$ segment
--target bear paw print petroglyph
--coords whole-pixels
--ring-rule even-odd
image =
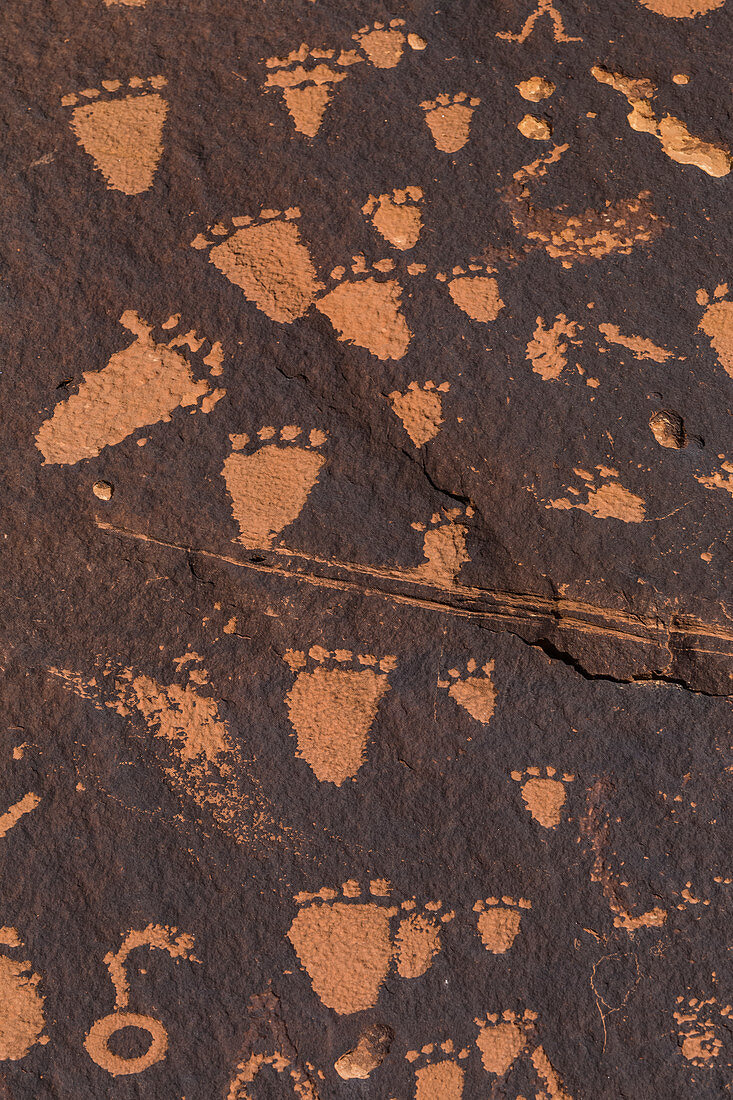
[[[317,894],[299,894],[295,900],[301,906],[288,931],[288,937],[311,981],[313,989],[323,1004],[342,1015],[373,1008],[393,964],[399,976],[406,979],[419,977],[429,969],[441,946],[441,926],[453,918],[453,913],[441,913],[441,902],[427,902],[420,911],[415,901],[404,902],[399,906],[389,904],[390,886],[385,880],[373,880],[369,885],[368,900],[362,900],[362,889],[354,880],[344,884],[340,895],[336,890],[324,889]]]
[[[331,273],[331,278],[338,281],[338,285],[315,302],[315,308],[329,319],[340,341],[363,348],[381,360],[402,358],[408,349],[412,336],[401,310],[402,286],[389,273],[394,265],[392,260],[378,261],[372,265],[372,272],[367,268],[363,256],[354,256],[349,277],[344,267],[337,267]]]
[[[403,251],[411,249],[416,245],[423,225],[420,204],[423,198],[423,191],[419,187],[408,186],[377,196],[370,195],[367,201],[362,208],[362,212],[370,218],[374,227],[380,235],[397,249]]]
[[[449,588],[455,587],[458,575],[463,564],[470,561],[466,546],[467,525],[459,522],[462,518],[471,518],[474,514],[473,509],[469,506],[463,509],[457,507],[442,510],[433,514],[429,524],[415,522],[410,525],[414,530],[424,532],[423,545],[424,562],[416,567],[401,571],[401,575],[407,579]]]
[[[435,279],[446,284],[451,299],[458,308],[474,321],[489,322],[496,320],[505,303],[501,299],[497,280],[489,275],[494,273],[495,269],[471,262],[467,269],[456,265],[450,274],[438,273]]]
[[[698,327],[708,337],[720,364],[729,376],[733,379],[733,302],[728,297],[729,290],[727,282],[717,286],[712,295],[703,289],[699,290],[696,296],[698,304],[706,307]]]
[[[448,691],[449,696],[473,718],[483,724],[488,724],[494,713],[496,697],[496,691],[491,676],[494,669],[494,661],[489,661],[479,670],[476,661],[472,658],[467,662],[464,676],[457,667],[448,670],[448,679],[438,679],[438,686]]]
[[[580,500],[581,490],[570,486],[566,490],[571,496],[554,499],[547,503],[545,507],[562,510],[577,509],[599,519],[614,519],[629,523],[642,523],[646,514],[646,506],[644,500],[627,489],[620,483],[618,470],[600,464],[596,468],[600,477],[601,484],[596,486],[596,475],[580,468],[574,468],[573,472],[584,481],[587,494],[586,501]]]
[[[465,146],[469,140],[472,120],[475,109],[480,103],[480,99],[469,97],[464,91],[451,95],[443,92],[434,99],[421,102],[420,106],[425,115],[425,120],[432,135],[436,148],[440,151],[451,153],[457,152]]]
[[[493,954],[503,954],[511,948],[520,931],[522,914],[531,908],[531,902],[524,898],[514,899],[508,896],[491,897],[476,902],[473,909],[477,914],[477,928],[484,947]]]
[[[438,1044],[433,1043],[427,1044],[418,1051],[414,1050],[406,1052],[405,1058],[413,1068],[415,1080],[415,1100],[463,1100],[464,1068],[460,1063],[468,1057],[468,1050],[464,1049],[457,1052],[451,1039]]]
[[[504,1076],[527,1046],[527,1033],[532,1030],[537,1014],[528,1010],[521,1016],[511,1011],[506,1011],[501,1014],[488,1014],[483,1018],[476,1018],[475,1022],[478,1028],[476,1043],[480,1053],[483,1066],[486,1072],[498,1076]]]
[[[559,824],[567,797],[566,784],[574,780],[574,775],[565,773],[561,775],[557,773],[556,769],[549,766],[543,769],[536,767],[528,767],[525,772],[511,771],[511,778],[521,784],[521,796],[533,819],[544,828],[554,828]]]
[[[414,445],[419,448],[436,437],[443,422],[442,411],[442,397],[450,388],[450,383],[444,382],[436,385],[431,379],[423,383],[415,381],[409,383],[406,392],[394,391],[387,396],[392,409],[399,419]]]
[[[277,430],[271,426],[262,427],[257,434],[257,441],[250,445],[249,437],[244,434],[230,436],[232,449],[221,470],[232,502],[232,512],[240,532],[237,541],[249,549],[264,549],[272,547],[284,530],[298,517],[318,479],[326,459],[317,450],[326,442],[327,434],[316,427],[307,433],[299,426],[291,425]]]
[[[0,944],[4,950],[0,957],[0,1061],[6,1060],[15,1061],[23,1059],[36,1044],[45,1045],[50,1040],[42,1033],[45,1025],[44,1006],[44,997],[38,987],[42,980],[41,975],[33,972],[31,961],[22,959],[23,944],[15,928],[0,928]],[[20,958],[10,957],[5,949],[22,952]]]
[[[397,666],[394,657],[379,658],[370,654],[354,654],[351,650],[339,649],[332,652],[318,646],[312,646],[307,655],[300,651],[288,651],[284,658],[295,675],[295,682],[286,696],[289,717],[297,738],[297,755],[306,761],[319,780],[340,786],[348,779],[354,779],[364,760],[370,733],[379,705],[389,688],[388,674]]]
[[[699,1067],[709,1067],[719,1058],[725,1037],[730,1038],[733,1022],[733,1006],[728,1004],[721,1006],[715,998],[701,999],[681,996],[676,999],[677,1009],[673,1012],[677,1027],[679,1047],[684,1058],[693,1065]]]
[[[723,6],[726,0],[640,0],[644,7],[656,14],[677,19],[690,19],[702,14],[706,14]]]
[[[117,80],[101,81],[101,89],[92,88],[64,96],[61,101],[63,107],[72,107],[71,127],[79,143],[92,158],[96,167],[102,174],[109,188],[133,196],[150,189],[163,151],[161,142],[168,106],[158,91],[168,82],[162,75],[145,79],[133,77],[124,84]]]
[[[125,311],[119,321],[136,338],[127,348],[113,354],[106,366],[99,371],[84,372],[77,393],[57,405],[53,415],[42,424],[36,436],[36,445],[43,455],[45,464],[72,464],[99,455],[103,448],[117,444],[140,428],[171,419],[173,411],[179,407],[208,413],[226,391],[212,386],[206,378],[195,380],[192,370],[192,362],[213,376],[221,375],[224,356],[220,343],[207,341],[192,330],[175,335],[172,330],[179,327],[180,315],[172,316],[161,326],[168,338],[165,344],[153,337],[153,326],[142,320],[135,311]],[[182,353],[185,347],[191,355],[191,361]]]
[[[304,44],[281,58],[272,57],[264,61],[268,71],[264,86],[265,90],[279,90],[297,132],[311,138],[317,135],[321,127],[326,109],[333,97],[335,87],[348,77],[351,66],[365,61],[380,69],[394,68],[401,60],[406,42],[413,50],[423,50],[427,43],[415,34],[404,35],[404,20],[396,19],[387,24],[378,22],[362,28],[352,36],[363,54],[354,49],[314,48]]]
[[[263,209],[258,219],[247,216],[230,218],[231,229],[219,223],[209,229],[213,242],[200,233],[191,243],[198,250],[209,248],[209,261],[272,321],[290,323],[304,315],[324,286],[319,280],[309,252],[301,240],[295,220],[300,217],[300,210],[294,206],[283,211]]]

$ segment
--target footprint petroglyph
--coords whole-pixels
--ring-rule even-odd
[[[656,14],[677,19],[690,19],[702,14],[706,14],[723,6],[726,0],[638,0],[644,7]]]
[[[451,299],[458,308],[473,320],[481,322],[490,322],[496,320],[505,303],[501,299],[494,269],[485,265],[470,263],[467,267],[455,266],[450,274],[440,272],[435,276],[438,281],[446,284]]]
[[[319,1100],[320,1093],[312,1078],[316,1076],[309,1064],[304,1070],[296,1064],[282,1052],[276,1051],[270,1054],[255,1053],[237,1065],[229,1085],[226,1100],[254,1100],[255,1094],[247,1087],[253,1083],[262,1071],[271,1068],[279,1075],[290,1079],[291,1095],[302,1100]],[[321,1072],[317,1071],[318,1077],[324,1077]]]
[[[504,31],[495,33],[497,37],[510,42],[523,43],[533,32],[537,23],[541,18],[546,16],[550,20],[554,40],[559,43],[582,42],[583,38],[571,36],[566,33],[562,17],[552,0],[538,0],[537,7],[529,14],[522,27],[518,32]]]
[[[413,335],[402,313],[402,285],[389,274],[394,261],[377,261],[369,270],[362,255],[356,255],[349,275],[343,266],[333,269],[330,276],[339,284],[315,301],[315,308],[328,318],[340,341],[363,348],[380,360],[399,359],[406,353]]]
[[[404,251],[412,249],[418,242],[423,225],[420,207],[423,197],[422,189],[415,186],[409,186],[377,196],[370,195],[361,210],[371,221],[374,227],[383,238],[399,250]]]
[[[316,428],[307,432],[297,425],[289,425],[276,430],[272,425],[259,428],[256,441],[251,442],[246,434],[230,436],[232,451],[225,460],[222,472],[232,504],[232,514],[239,528],[238,542],[250,549],[265,549],[273,546],[286,528],[297,519],[318,479],[325,460],[319,449],[327,440],[326,432]]]
[[[626,98],[631,110],[627,118],[630,127],[637,132],[649,134],[657,138],[666,156],[679,164],[695,166],[710,176],[718,178],[728,175],[733,165],[730,151],[724,147],[704,140],[692,134],[682,120],[668,114],[656,117],[651,104],[657,94],[657,86],[645,78],[630,78],[595,65],[590,72],[598,82],[608,85]]]
[[[84,1046],[90,1058],[114,1077],[140,1073],[165,1058],[168,1046],[168,1032],[158,1019],[152,1016],[129,1012],[130,989],[127,964],[129,954],[140,947],[155,948],[165,951],[174,960],[184,959],[194,962],[201,962],[192,953],[194,937],[186,933],[178,934],[175,928],[150,923],[145,929],[131,931],[126,934],[117,952],[109,952],[104,958],[115,993],[115,1005],[112,1013],[96,1021],[84,1038]],[[140,1056],[124,1057],[110,1048],[110,1040],[117,1032],[131,1027],[145,1032],[151,1037],[148,1049]]]
[[[580,326],[562,313],[557,315],[552,323],[544,321],[542,317],[537,317],[535,330],[526,350],[526,358],[532,365],[532,371],[540,376],[545,381],[558,381],[567,366],[570,348],[581,344],[579,333]]]
[[[198,250],[209,249],[209,261],[233,284],[242,290],[246,298],[272,320],[281,323],[291,323],[306,313],[320,291],[326,289],[319,279],[308,248],[301,240],[297,224],[301,212],[296,206],[285,210],[263,209],[257,219],[245,216],[231,218],[229,227],[219,223],[209,229],[210,239],[201,233],[190,243]]]
[[[479,1031],[476,1041],[486,1073],[502,1078],[514,1067],[520,1057],[526,1057],[537,1079],[540,1091],[534,1094],[543,1100],[572,1100],[559,1075],[552,1065],[541,1043],[537,1042],[536,1027],[537,1014],[529,1009],[520,1014],[510,1011],[489,1014],[474,1019]]]
[[[465,1070],[461,1063],[468,1059],[468,1049],[457,1050],[451,1039],[438,1043],[430,1043],[417,1050],[407,1051],[405,1058],[413,1068],[415,1080],[415,1100],[463,1100]]]
[[[318,779],[340,786],[348,779],[353,779],[364,762],[371,729],[380,703],[389,689],[389,674],[396,666],[395,658],[356,653],[343,649],[329,651],[319,646],[312,646],[308,653],[292,650],[286,651],[285,660],[295,674],[295,682],[286,696],[289,717],[297,737],[297,755],[307,762]]]
[[[195,379],[191,363],[200,364],[199,370],[213,376],[221,375],[224,358],[221,343],[208,341],[191,330],[174,334],[180,319],[176,314],[161,325],[169,339],[163,343],[153,337],[154,328],[133,311],[125,311],[120,318],[120,324],[134,336],[134,341],[121,351],[114,353],[102,370],[84,372],[77,393],[57,405],[52,416],[43,423],[36,435],[36,445],[43,455],[45,464],[71,464],[98,456],[104,447],[116,445],[140,428],[171,420],[173,412],[179,407],[208,413],[225,394],[225,389],[215,387],[205,378]],[[181,352],[184,347],[190,352],[190,360]]]
[[[698,290],[696,298],[699,305],[706,307],[698,327],[708,338],[720,364],[729,376],[733,379],[733,303],[728,296],[729,288],[727,282],[717,285],[712,295],[703,289]]]
[[[400,977],[407,979],[419,977],[429,969],[441,948],[441,929],[455,914],[442,912],[442,902],[427,902],[419,909],[415,900],[390,905],[391,885],[384,880],[373,880],[364,892],[358,882],[351,880],[343,884],[341,891],[325,888],[315,894],[299,894],[295,900],[300,906],[288,932],[288,937],[311,982],[313,989],[323,1004],[342,1015],[367,1010],[375,1005],[392,966]]]
[[[584,483],[587,496],[585,501],[581,501],[582,491],[569,485],[566,491],[571,495],[549,501],[545,507],[561,510],[575,509],[600,519],[614,519],[628,523],[640,523],[644,521],[646,513],[646,505],[643,499],[624,487],[619,480],[619,470],[599,464],[596,468],[598,475],[578,467],[572,470]]]
[[[363,26],[351,37],[358,44],[369,60],[376,68],[389,69],[396,67],[402,57],[405,45],[408,40],[404,30],[405,22],[401,19],[393,19],[388,24],[378,21],[371,25]]]
[[[480,99],[469,96],[465,91],[454,94],[440,93],[435,99],[421,102],[420,106],[424,113],[426,122],[431,133],[436,147],[439,151],[450,153],[457,152],[468,143],[474,111],[480,104]]]
[[[676,1000],[677,1007],[673,1014],[678,1035],[678,1043],[682,1056],[692,1065],[703,1068],[709,1067],[719,1058],[725,1037],[729,1038],[733,1027],[733,1007],[729,1004],[721,1005],[715,997],[701,998],[679,996]]]
[[[31,961],[22,958],[25,949],[16,928],[2,927],[0,931],[0,1009],[0,1061],[17,1061],[24,1058],[34,1046],[47,1044],[50,1038],[43,1034],[45,1023],[44,1003],[45,998],[39,986],[43,980],[42,976],[34,971]],[[19,955],[8,954],[8,950]]]
[[[556,827],[562,819],[562,811],[567,799],[566,784],[573,781],[576,776],[566,773],[558,773],[554,767],[548,766],[543,769],[536,767],[529,767],[524,772],[512,771],[511,778],[521,784],[521,797],[534,820],[544,828],[551,829]]]
[[[387,396],[392,409],[399,419],[414,445],[419,448],[436,437],[443,423],[442,408],[443,395],[451,388],[447,381],[436,385],[431,379],[423,383],[415,381],[409,383],[406,392],[394,391]]]
[[[464,517],[470,518],[474,515],[471,506],[464,508],[449,508],[433,514],[429,524],[414,522],[410,525],[415,530],[424,532],[423,546],[424,562],[414,568],[401,571],[403,577],[448,588],[456,587],[458,574],[463,565],[470,560],[466,546],[466,536],[468,529],[464,523],[456,522]]]
[[[491,659],[480,668],[472,657],[466,664],[465,674],[457,668],[450,668],[447,673],[448,679],[438,679],[438,688],[447,689],[449,696],[473,718],[483,724],[488,724],[494,713],[497,693],[492,678],[495,663]]]
[[[102,80],[100,89],[92,88],[63,96],[61,106],[72,107],[71,127],[79,143],[92,158],[110,188],[131,195],[141,194],[151,187],[163,152],[162,133],[168,110],[167,102],[158,92],[167,82],[164,76],[153,76],[145,79],[134,77],[124,82],[117,80]]]
[[[532,907],[529,900],[521,897],[517,899],[507,896],[491,897],[476,902],[472,909],[477,913],[477,929],[484,947],[493,954],[502,954],[511,949],[520,931],[522,915]]]

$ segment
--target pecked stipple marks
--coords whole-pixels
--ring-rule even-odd
[[[450,388],[448,381],[436,385],[431,379],[421,384],[416,381],[409,383],[406,392],[394,391],[387,396],[394,413],[400,420],[414,445],[419,448],[436,437],[443,422],[442,411],[442,397]]]
[[[519,32],[514,33],[509,31],[496,32],[496,37],[504,40],[521,44],[532,34],[538,21],[543,17],[547,17],[551,24],[554,41],[561,43],[582,42],[582,38],[568,35],[565,30],[563,19],[552,0],[538,0],[537,6],[528,16]]]
[[[677,1027],[679,1047],[682,1055],[688,1062],[697,1067],[704,1068],[709,1067],[718,1060],[726,1037],[730,1042],[731,1024],[733,1020],[733,1007],[729,1004],[721,1005],[715,997],[687,997],[679,996],[676,1000],[677,1007],[673,1014]]]
[[[364,760],[370,733],[380,703],[389,689],[389,673],[397,666],[393,657],[378,658],[371,654],[355,654],[351,651],[338,649],[332,653],[319,646],[312,646],[307,655],[299,651],[286,651],[285,660],[296,675],[294,684],[286,696],[289,717],[297,736],[297,755],[307,762],[318,779],[338,786],[355,777]]]
[[[319,1100],[320,1094],[310,1075],[311,1066],[304,1069],[294,1063],[280,1050],[270,1054],[254,1053],[236,1066],[232,1079],[229,1084],[226,1100],[253,1100],[253,1094],[247,1087],[255,1081],[261,1071],[272,1067],[280,1076],[290,1077],[291,1094],[301,1100]],[[324,1076],[319,1070],[319,1077]]]
[[[390,884],[383,879],[369,882],[368,900],[361,900],[362,889],[358,882],[350,880],[342,885],[340,901],[338,891],[326,887],[315,894],[300,894],[294,899],[300,907],[288,932],[288,937],[311,981],[313,989],[323,1004],[342,1016],[374,1007],[393,964],[400,977],[407,979],[419,977],[429,969],[441,947],[441,926],[454,918],[452,913],[441,913],[441,902],[428,902],[419,911],[415,899],[396,905],[389,904]]]
[[[40,974],[34,973],[30,961],[22,959],[23,944],[15,928],[1,927],[0,932],[0,945],[3,949],[0,955],[0,1060],[18,1061],[26,1056],[36,1044],[45,1045],[50,1039],[42,1033],[45,1026],[44,1002],[45,998],[39,988],[42,978]],[[20,957],[8,954],[8,950],[12,952],[21,952]]]
[[[298,425],[288,425],[278,431],[270,425],[259,429],[256,442],[247,450],[250,440],[245,434],[230,437],[232,449],[221,470],[232,502],[232,512],[240,532],[236,540],[249,549],[271,548],[285,529],[297,519],[319,477],[325,459],[318,449],[327,439],[326,433],[314,428],[306,435]]]
[[[536,326],[533,336],[527,345],[526,358],[532,363],[532,371],[540,376],[545,381],[557,381],[567,365],[570,346],[578,346],[581,342],[578,335],[579,325],[569,319],[565,314],[561,312],[551,324],[546,324],[542,317],[537,317]]]
[[[135,77],[128,80],[126,89],[120,80],[101,81],[101,89],[91,88],[64,96],[61,101],[63,107],[74,107],[71,115],[71,126],[79,143],[92,158],[110,188],[131,195],[141,194],[151,187],[163,152],[162,133],[169,106],[158,91],[168,82],[162,75],[143,79]]]
[[[43,455],[45,464],[72,464],[98,456],[104,447],[116,445],[140,428],[171,419],[173,412],[180,407],[208,413],[225,394],[226,390],[212,387],[207,379],[195,380],[189,361],[178,349],[186,346],[192,356],[199,356],[203,369],[213,376],[220,375],[224,358],[220,342],[212,343],[206,354],[200,355],[206,340],[192,331],[170,336],[165,344],[153,338],[153,326],[142,320],[135,311],[125,311],[119,321],[136,338],[127,348],[113,354],[106,366],[99,371],[84,372],[78,392],[56,406],[53,415],[42,424],[36,435],[36,445]],[[165,331],[176,327],[179,319],[176,315],[161,325]]]
[[[465,676],[458,668],[451,668],[448,672],[448,679],[438,679],[438,687],[448,690],[448,695],[474,719],[485,725],[489,723],[494,713],[497,692],[492,679],[494,668],[494,660],[488,661],[480,670],[476,661],[472,658],[467,661]]]

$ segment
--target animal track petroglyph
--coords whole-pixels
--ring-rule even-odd
[[[13,951],[23,949],[23,944],[15,928],[1,927],[0,932],[0,945],[4,949],[0,955],[0,1060],[18,1061],[26,1056],[34,1046],[48,1044],[49,1038],[42,1033],[45,1025],[44,996],[38,988],[43,976],[33,972],[31,961],[14,958],[6,953],[7,948]]]
[[[353,275],[347,276],[344,268],[336,268],[331,274],[340,284],[315,301],[315,308],[329,319],[340,341],[363,348],[381,360],[402,358],[408,349],[412,334],[401,311],[402,287],[398,281],[383,274],[392,267],[379,261],[373,265],[374,275],[368,270],[362,256],[356,256],[351,269]]]
[[[689,19],[701,14],[706,14],[723,6],[726,0],[639,0],[644,7],[657,14],[676,19]]]
[[[491,1013],[482,1018],[476,1018],[475,1022],[478,1028],[476,1043],[480,1053],[483,1066],[487,1073],[498,1076],[504,1076],[527,1046],[527,1032],[532,1030],[537,1014],[528,1010],[521,1016],[511,1011],[505,1011],[500,1015]]]
[[[290,720],[297,734],[297,755],[307,762],[319,780],[341,785],[348,779],[354,779],[364,760],[370,732],[380,703],[389,689],[388,674],[397,666],[394,657],[379,658],[370,654],[355,654],[349,650],[328,651],[319,646],[312,646],[307,655],[299,651],[286,651],[285,660],[296,675],[295,681],[286,698]]]
[[[566,35],[563,19],[551,0],[538,0],[538,4],[534,11],[530,13],[519,32],[514,33],[509,31],[496,32],[496,37],[512,42],[523,43],[532,33],[538,20],[543,16],[547,16],[551,22],[554,40],[559,43],[582,42],[583,38]]]
[[[71,126],[79,143],[92,158],[97,169],[101,172],[109,187],[129,195],[137,195],[151,188],[162,153],[162,132],[169,107],[158,91],[168,82],[162,75],[145,79],[134,77],[126,82],[107,80],[101,82],[101,89],[92,88],[64,96],[61,101],[62,106],[74,108],[71,113]]]
[[[491,675],[494,669],[494,661],[487,661],[479,671],[477,662],[472,658],[466,664],[466,672],[463,676],[458,668],[451,668],[448,672],[449,679],[438,679],[438,687],[446,689],[451,697],[457,704],[467,711],[470,716],[483,724],[488,724],[494,713],[496,697],[496,691]]]
[[[578,346],[581,342],[578,336],[580,326],[567,318],[566,314],[560,313],[552,324],[546,324],[542,317],[537,317],[537,325],[532,338],[527,346],[526,357],[532,364],[532,370],[545,381],[555,381],[559,379],[568,362],[567,355],[571,346]]]
[[[412,1065],[415,1077],[415,1100],[462,1100],[464,1093],[464,1068],[460,1063],[468,1057],[467,1049],[457,1051],[452,1040],[447,1040],[439,1044],[433,1043],[427,1044],[418,1050],[407,1051],[405,1058]]]
[[[376,196],[370,195],[367,201],[362,208],[362,212],[370,218],[375,228],[380,235],[397,249],[405,251],[414,247],[418,241],[423,224],[420,208],[424,192],[417,186],[408,186],[403,189],[396,189],[391,192]]]
[[[244,434],[231,437],[232,451],[225,461],[222,471],[232,503],[232,512],[240,531],[237,541],[249,549],[271,548],[284,530],[298,517],[319,477],[325,458],[317,450],[327,439],[326,433],[314,428],[306,435],[301,427],[290,425],[277,430],[268,425],[257,432],[257,442],[246,452],[251,440]]]
[[[390,69],[395,67],[401,59],[407,39],[403,29],[405,24],[403,19],[393,19],[387,24],[378,21],[371,25],[362,27],[352,35],[352,39],[357,42],[370,61],[375,67],[383,69]]]
[[[487,273],[494,273],[494,268],[472,263],[466,268],[458,266],[453,268],[451,274],[438,273],[435,278],[440,282],[446,283],[451,298],[458,308],[473,320],[481,322],[495,321],[505,304],[501,299],[497,280]]]
[[[195,380],[191,367],[197,357],[212,377],[220,375],[224,358],[220,342],[211,343],[207,352],[202,354],[206,340],[191,330],[170,336],[165,344],[153,338],[153,326],[142,320],[136,312],[127,310],[120,318],[120,323],[136,338],[127,348],[113,354],[106,366],[99,371],[84,372],[77,393],[57,405],[52,416],[42,424],[36,436],[36,445],[43,455],[45,464],[72,464],[99,455],[103,448],[117,444],[140,428],[171,419],[173,412],[180,407],[208,413],[225,394],[225,390],[212,387],[207,379]],[[160,326],[168,331],[177,326],[179,319],[176,315]],[[191,352],[191,363],[180,350],[184,346]]]
[[[733,302],[728,298],[729,290],[727,282],[718,285],[712,295],[703,289],[698,290],[696,297],[698,304],[706,307],[698,327],[708,337],[721,365],[728,375],[733,379]]]
[[[508,896],[490,897],[484,901],[478,900],[472,909],[477,913],[477,928],[484,947],[493,954],[503,954],[511,948],[520,931],[521,919],[524,911],[531,909],[531,902],[524,898],[514,899]]]
[[[373,1008],[393,963],[399,976],[406,979],[419,977],[429,969],[441,946],[441,925],[453,919],[453,913],[441,913],[441,902],[428,902],[419,911],[415,900],[404,902],[399,906],[389,904],[390,885],[382,879],[369,883],[368,900],[360,900],[363,891],[356,881],[345,882],[340,895],[336,890],[324,889],[317,894],[298,895],[295,899],[301,906],[288,931],[288,937],[311,981],[314,991],[326,1006],[343,1015]]]
[[[582,490],[569,486],[566,491],[572,495],[549,501],[545,507],[562,510],[575,509],[585,512],[594,517],[602,519],[615,519],[629,523],[642,523],[646,514],[646,506],[644,500],[623,487],[618,479],[619,471],[613,468],[600,465],[596,467],[602,483],[596,487],[596,475],[580,468],[574,468],[574,472],[585,484],[588,499],[584,502],[579,501]]]
[[[436,437],[443,422],[442,411],[442,397],[450,388],[448,381],[436,385],[431,379],[421,384],[415,381],[409,383],[406,392],[394,391],[388,395],[388,399],[395,414],[401,421],[405,430],[416,447],[421,447]]]
[[[295,220],[300,217],[300,209],[293,207],[283,211],[263,209],[258,219],[245,216],[231,218],[231,229],[219,223],[208,230],[214,241],[200,233],[191,243],[198,250],[209,248],[209,261],[233,284],[241,289],[248,301],[253,303],[272,320],[281,323],[290,323],[304,315],[324,286],[319,280],[308,249],[301,240]]]
[[[716,998],[700,998],[679,996],[676,1000],[678,1007],[673,1014],[676,1021],[680,1050],[684,1058],[693,1065],[699,1067],[709,1067],[717,1060],[720,1054],[725,1036],[730,1036],[733,1013],[733,1007],[729,1004],[721,1006]]]
[[[432,135],[436,148],[440,151],[451,153],[457,152],[469,142],[471,125],[475,108],[480,105],[480,99],[468,96],[466,92],[460,92],[453,95],[442,93],[437,96],[435,100],[422,101],[420,105],[425,114],[425,120]]]
[[[567,799],[566,784],[574,780],[574,775],[565,773],[559,775],[555,768],[549,766],[543,769],[536,767],[529,767],[524,772],[512,771],[511,778],[521,784],[521,796],[533,819],[544,828],[555,828],[561,821],[563,807]]]
[[[280,1075],[289,1077],[293,1095],[301,1100],[319,1100],[320,1094],[312,1079],[315,1075],[309,1065],[305,1070],[296,1065],[279,1050],[271,1054],[256,1053],[237,1065],[229,1085],[226,1100],[254,1100],[254,1094],[246,1087],[254,1082],[261,1071],[271,1067]],[[317,1076],[323,1079],[323,1073],[318,1071]]]
[[[452,588],[457,582],[457,577],[463,564],[470,560],[466,547],[467,526],[456,521],[463,517],[470,518],[474,515],[472,508],[468,507],[464,510],[460,508],[444,509],[442,513],[434,512],[429,525],[417,522],[411,524],[413,529],[424,532],[423,550],[425,561],[417,567],[403,571],[402,575],[415,580]]]

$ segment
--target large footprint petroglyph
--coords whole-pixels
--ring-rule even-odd
[[[369,883],[369,900],[361,900],[362,890],[358,883],[351,881],[343,884],[340,901],[338,891],[324,888],[317,894],[301,894],[295,899],[301,906],[290,927],[288,937],[309,977],[315,992],[323,1004],[342,1015],[373,1008],[393,963],[399,976],[406,979],[418,978],[429,969],[441,947],[441,925],[453,919],[453,913],[441,913],[441,902],[427,902],[420,911],[415,901],[404,902],[399,906],[389,904],[390,885],[382,879]],[[393,928],[393,917],[399,920]]]
[[[412,335],[402,313],[402,286],[389,273],[394,265],[392,260],[378,261],[369,270],[362,255],[353,256],[350,276],[343,267],[333,269],[330,276],[339,284],[315,302],[315,308],[327,317],[337,334],[339,340],[365,349],[381,360],[402,358],[408,349]]]
[[[436,385],[431,379],[421,384],[416,381],[409,383],[406,392],[394,391],[387,396],[392,410],[402,423],[405,430],[415,446],[419,448],[436,437],[443,422],[442,411],[442,397],[450,388],[448,381]]]
[[[16,950],[24,948],[16,929],[4,926],[0,931],[0,945],[4,949],[0,957],[0,1060],[16,1061],[25,1057],[36,1044],[45,1045],[50,1040],[42,1033],[45,1025],[44,998],[38,987],[42,979],[41,974],[33,973],[31,961],[13,958],[6,953],[5,949]]]
[[[201,354],[205,340],[192,331],[170,336],[166,344],[155,341],[152,328],[133,311],[125,311],[119,321],[136,338],[127,348],[113,354],[106,366],[99,371],[84,372],[78,392],[56,406],[53,415],[42,424],[36,436],[36,445],[44,457],[44,464],[72,464],[99,455],[103,447],[116,445],[140,428],[171,419],[174,410],[181,407],[208,413],[225,394],[225,390],[212,387],[207,379],[195,380],[189,360],[178,350],[186,346],[193,356],[198,356],[205,370],[215,377],[222,372],[223,353],[219,342],[212,344],[206,354]],[[176,315],[161,326],[168,331],[179,323]]]
[[[501,298],[497,280],[491,276],[495,273],[493,268],[471,262],[467,268],[459,266],[455,267],[450,274],[439,273],[435,276],[437,280],[446,284],[451,298],[456,306],[473,320],[481,322],[495,321],[505,304]]]
[[[574,775],[565,773],[559,775],[555,768],[549,766],[544,769],[529,767],[525,772],[511,771],[511,778],[521,784],[521,792],[522,798],[533,819],[544,828],[551,829],[556,827],[562,819],[562,811],[567,798],[566,784],[574,780]]]
[[[480,105],[480,100],[463,92],[452,95],[441,93],[433,100],[423,101],[420,105],[437,149],[442,152],[453,153],[463,148],[469,142],[471,125],[476,107]]]
[[[397,666],[394,657],[379,658],[370,654],[355,654],[348,650],[336,650],[332,653],[319,646],[312,646],[308,653],[292,650],[286,652],[285,660],[295,674],[295,682],[285,698],[290,719],[297,736],[297,755],[308,763],[318,779],[340,786],[348,779],[353,779],[364,761],[371,728],[381,701],[389,689],[388,674]]]
[[[428,1043],[419,1050],[410,1050],[404,1056],[413,1068],[415,1079],[415,1100],[462,1100],[465,1072],[461,1062],[468,1057],[468,1050],[464,1049],[457,1051],[452,1040],[446,1040],[439,1044]]]
[[[367,201],[362,208],[362,212],[369,217],[377,232],[394,247],[402,251],[410,250],[416,245],[423,227],[420,205],[424,192],[419,187],[408,186],[377,196],[370,195]]]
[[[131,195],[143,193],[151,187],[163,151],[161,138],[169,106],[158,91],[168,82],[162,75],[145,79],[134,77],[128,80],[126,86],[119,80],[101,81],[101,89],[91,88],[62,97],[62,106],[74,108],[71,114],[71,126],[79,143],[92,158],[96,167],[103,175],[109,188]]]
[[[479,1050],[483,1066],[487,1073],[497,1077],[504,1077],[512,1068],[521,1056],[527,1056],[542,1090],[535,1095],[551,1100],[572,1100],[560,1077],[551,1064],[541,1044],[537,1042],[536,1029],[537,1013],[528,1010],[521,1014],[509,1011],[488,1014],[475,1020],[478,1030],[476,1044]]]
[[[314,428],[306,435],[298,425],[288,425],[277,431],[272,425],[261,428],[257,434],[257,443],[250,447],[250,439],[244,434],[230,437],[233,447],[221,470],[232,502],[232,512],[240,531],[237,541],[249,549],[271,548],[286,528],[297,519],[318,479],[326,458],[317,450],[327,439],[326,433]]]
[[[458,668],[448,669],[448,679],[438,679],[438,687],[447,689],[449,696],[473,718],[483,724],[488,724],[494,713],[497,692],[491,677],[494,667],[494,661],[487,661],[479,671],[477,662],[472,657],[466,664],[466,674],[462,675]]]

